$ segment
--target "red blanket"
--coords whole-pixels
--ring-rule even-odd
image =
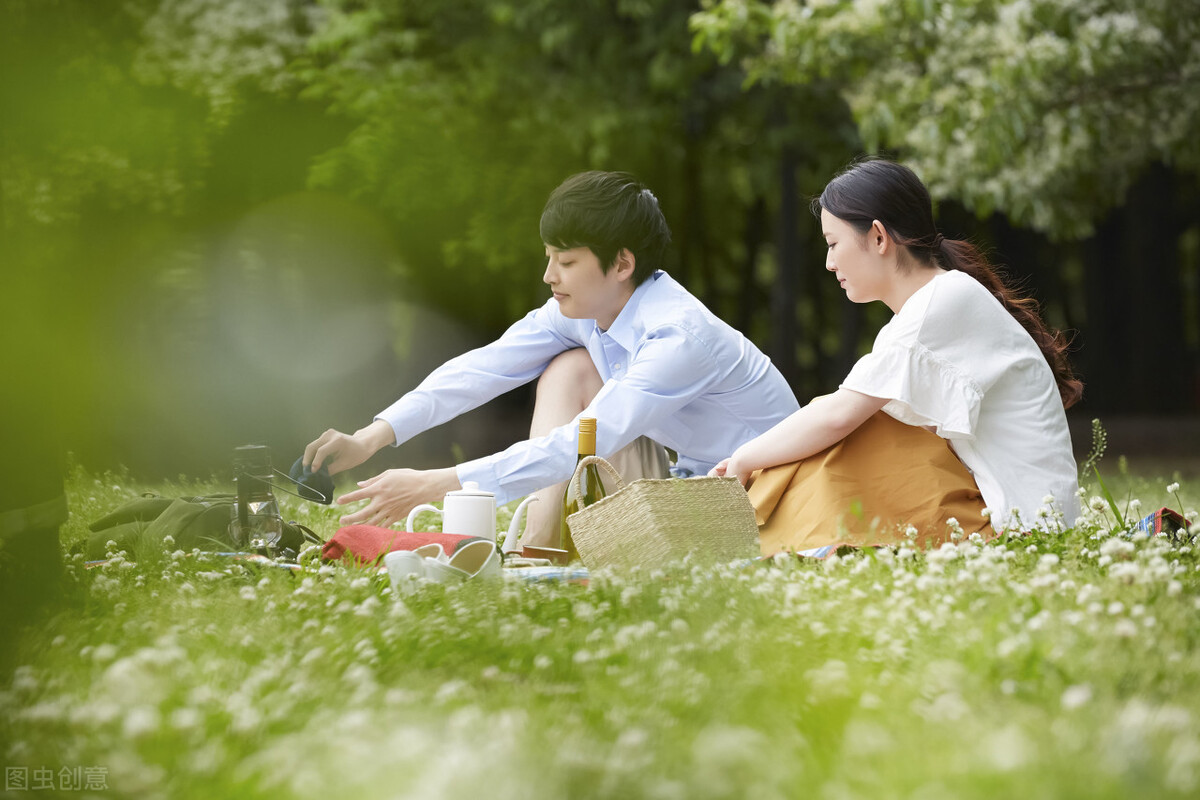
[[[448,555],[453,553],[464,542],[479,538],[438,532],[408,532],[368,525],[353,525],[340,528],[322,547],[322,559],[326,561],[346,560],[361,566],[377,563],[386,553],[397,550],[412,550],[423,545],[433,543],[441,544]]]

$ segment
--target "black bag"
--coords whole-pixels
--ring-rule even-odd
[[[236,495],[230,494],[217,494],[195,497],[169,498],[147,493],[140,498],[123,505],[88,526],[92,533],[88,538],[86,556],[90,560],[105,559],[108,551],[107,542],[115,541],[117,550],[125,550],[131,558],[136,558],[138,550],[150,547],[161,550],[166,536],[170,535],[175,541],[174,548],[188,552],[196,548],[207,551],[226,552],[240,549],[230,535],[229,527]],[[323,540],[309,528],[298,523],[284,521],[277,549],[282,553],[297,553],[308,542],[322,544]]]

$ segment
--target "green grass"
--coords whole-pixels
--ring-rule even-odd
[[[749,567],[676,565],[634,574],[595,573],[589,586],[506,582],[494,585],[426,586],[414,596],[397,599],[377,573],[327,565],[302,574],[169,553],[88,570],[72,559],[73,604],[20,642],[16,669],[0,689],[2,763],[9,769],[96,767],[103,771],[106,797],[254,798],[727,798],[1195,797],[1200,788],[1200,563],[1195,546],[1110,535],[1111,517],[1090,516],[1075,529],[917,553],[905,548],[804,563],[788,559]],[[68,549],[86,537],[86,523],[144,490],[123,476],[74,474],[67,489],[74,512],[62,535]],[[1131,517],[1177,500],[1164,492],[1169,473],[1144,479],[1119,470],[1107,481],[1118,500],[1141,499]],[[339,511],[293,502],[287,514],[329,535]],[[188,494],[220,486],[185,480],[153,488],[165,494]],[[1200,497],[1200,484],[1188,481],[1178,495],[1189,503]]]

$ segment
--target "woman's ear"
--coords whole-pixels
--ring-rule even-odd
[[[883,255],[889,251],[893,243],[891,238],[886,229],[879,220],[874,220],[868,235],[868,244],[871,249],[875,250],[878,254]]]

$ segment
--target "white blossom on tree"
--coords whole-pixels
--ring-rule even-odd
[[[1125,191],[1146,165],[1160,161],[1185,171],[1200,171],[1200,3],[1195,0],[852,0],[777,1],[727,0],[709,3],[692,20],[696,47],[709,47],[726,60],[741,59],[752,81],[834,82],[852,109],[867,151],[895,151],[922,175],[935,197],[959,199],[982,216],[999,210],[1017,222],[1060,237],[1085,236],[1101,213],[1121,203]]]

